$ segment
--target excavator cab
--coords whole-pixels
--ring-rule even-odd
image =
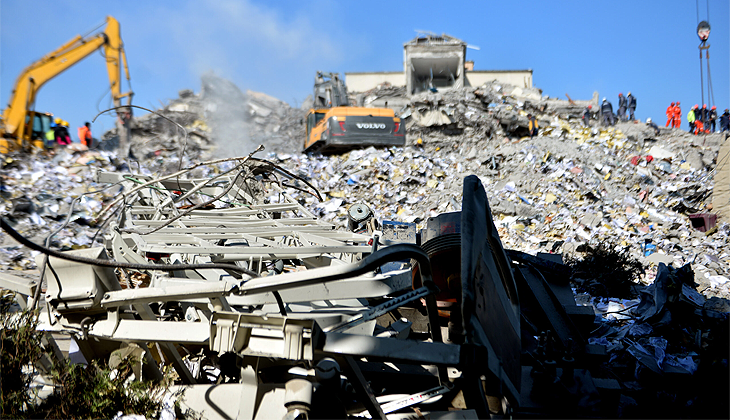
[[[30,139],[34,146],[43,149],[44,140],[47,131],[51,130],[51,126],[53,119],[53,114],[42,112],[33,112],[26,117],[26,125],[28,130],[31,134]],[[30,123],[31,118],[33,122],[31,127]]]
[[[29,133],[29,136],[24,136],[31,145],[39,150],[44,150],[44,141],[46,132],[50,130],[53,119],[53,114],[42,112],[31,111],[26,115],[24,133]],[[0,153],[5,153],[22,148],[22,140],[7,138],[0,138]]]
[[[319,122],[323,120],[326,114],[326,110],[322,111],[323,110],[312,110],[307,114],[306,121],[306,136],[304,146],[306,150],[308,141],[310,138],[312,130]]]

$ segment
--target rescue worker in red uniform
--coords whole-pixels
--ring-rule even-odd
[[[675,105],[673,119],[673,123],[672,127],[675,128],[680,128],[681,126],[681,121],[682,113],[679,100],[677,101]]]
[[[670,106],[667,108],[666,112],[667,118],[666,127],[669,127],[671,124],[673,127],[674,121],[673,122],[674,117],[675,104],[673,101]]]

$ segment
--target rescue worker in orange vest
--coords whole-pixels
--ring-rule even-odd
[[[667,108],[666,112],[667,118],[666,127],[670,127],[670,123],[673,127],[674,120],[673,122],[674,116],[675,104],[673,101],[670,106]]]
[[[679,100],[675,103],[674,114],[673,123],[672,127],[675,128],[681,128],[681,121],[682,113]]]
[[[78,134],[80,142],[88,148],[91,148],[93,141],[89,122],[86,122],[84,126],[78,128]]]

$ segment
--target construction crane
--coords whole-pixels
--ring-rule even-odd
[[[7,108],[3,111],[0,120],[0,153],[7,153],[11,151],[35,147],[43,150],[43,135],[50,127],[52,114],[34,111],[34,106],[39,89],[47,82],[94,52],[102,48],[106,62],[113,102],[119,117],[117,123],[120,127],[120,144],[126,144],[131,112],[132,91],[122,92],[122,66],[128,85],[130,79],[126,56],[120,34],[120,25],[114,17],[107,16],[105,30],[86,37],[79,35],[24,69],[16,80]],[[121,100],[126,97],[128,102],[124,105]]]

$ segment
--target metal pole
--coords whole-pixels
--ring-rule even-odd
[[[703,78],[702,57],[702,46],[703,46],[705,42],[703,41],[698,48],[699,48],[700,69],[701,85],[701,94],[702,102],[700,103],[704,104],[704,85]]]
[[[708,101],[710,102],[710,106],[714,105],[714,95],[712,91],[712,85],[710,72],[709,53],[709,46],[708,44],[706,51],[706,59],[708,78]]]

